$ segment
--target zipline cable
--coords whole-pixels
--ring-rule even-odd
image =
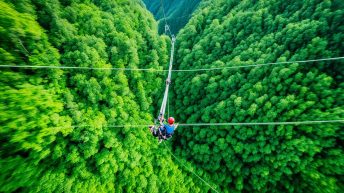
[[[217,193],[219,192],[207,182],[193,171],[193,170],[189,168],[178,159],[173,153],[170,149],[169,150],[166,144],[165,145],[165,140],[163,143],[165,147],[175,159],[178,162],[183,166],[194,175],[197,177],[204,183],[213,190]]]
[[[163,0],[160,0],[161,7],[163,11],[163,14],[164,18],[163,18],[165,22],[165,35],[166,33],[167,31],[171,37],[173,36],[169,26],[167,22],[166,13],[165,14],[164,4]]]
[[[180,72],[187,72],[204,71],[220,70],[227,69],[232,69],[243,68],[254,67],[258,67],[272,65],[288,64],[297,63],[302,63],[317,62],[322,61],[339,60],[344,59],[344,57],[333,57],[335,58],[330,58],[316,59],[308,60],[290,61],[280,62],[276,62],[261,64],[244,65],[238,66],[220,67],[209,68],[197,69],[176,70],[173,71]]]
[[[161,7],[162,9],[165,22],[166,26],[167,24],[166,16],[165,12],[163,0],[160,0]]]
[[[99,67],[90,67],[72,66],[38,66],[26,65],[22,66],[12,65],[0,65],[0,68],[36,68],[55,69],[72,69],[91,70],[105,70],[130,71],[147,71],[164,72],[168,70],[148,69],[150,68],[145,69],[133,68],[117,68]]]
[[[304,121],[300,121],[280,122],[245,122],[229,123],[231,122],[225,123],[181,123],[178,125],[184,127],[205,126],[249,126],[270,125],[311,125],[325,123],[344,123],[344,119],[338,119],[336,120],[322,120]],[[106,125],[102,127],[113,128],[119,128],[132,127],[130,128],[137,127],[148,127],[152,125],[141,124],[133,125],[128,124],[130,125]],[[78,125],[74,126],[70,126],[71,128],[86,127],[93,127],[90,125]],[[67,128],[65,127],[53,127],[56,128]]]
[[[169,95],[167,98],[167,112],[168,116],[166,117],[170,117],[170,113],[168,112],[170,112],[169,108],[169,104],[170,100],[169,99]]]
[[[170,70],[166,70],[143,68],[118,68],[96,67],[91,67],[69,66],[41,66],[25,65],[21,66],[15,65],[0,65],[0,68],[35,68],[42,69],[40,68],[51,69],[71,69],[92,70],[107,70],[128,71],[137,71],[158,72],[166,72]],[[208,71],[216,70],[231,69],[246,68],[251,67],[258,67],[272,65],[288,64],[297,63],[306,63],[324,61],[342,60],[344,57],[335,57],[331,58],[325,58],[319,59],[305,60],[293,61],[277,62],[261,64],[244,65],[240,66],[215,67],[213,68],[191,69],[171,70],[173,72],[187,72]]]
[[[168,72],[168,76],[166,80],[166,86],[163,99],[159,113],[158,120],[161,121],[162,121],[163,118],[165,113],[166,108],[166,104],[168,100],[169,84],[170,86],[171,80],[172,68],[173,64],[174,48],[175,43],[176,39],[174,35],[172,35],[167,22],[164,6],[163,0],[160,0],[161,6],[163,11],[165,23],[165,35],[167,31],[169,31],[171,39],[171,46],[170,59]],[[169,113],[169,108],[168,110],[168,115]]]
[[[166,80],[166,86],[164,95],[161,107],[159,113],[158,120],[160,120],[160,118],[163,118],[165,113],[167,100],[168,98],[169,86],[171,82],[172,68],[173,64],[174,48],[175,42],[176,40],[174,36],[172,36],[171,42],[172,46],[171,47],[170,60],[169,67],[168,76]]]
[[[246,126],[265,125],[307,125],[325,123],[344,123],[344,119],[340,119],[342,120],[325,120],[307,121],[300,121],[282,122],[261,122],[253,123],[255,122],[247,123],[249,122],[243,123],[201,123],[179,124],[179,126]]]

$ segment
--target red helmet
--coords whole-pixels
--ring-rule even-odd
[[[168,122],[171,126],[175,121],[175,119],[173,117],[170,117],[168,118]]]

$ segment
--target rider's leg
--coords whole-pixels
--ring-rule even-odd
[[[150,126],[149,128],[153,136],[156,137],[158,136],[158,130],[154,127],[156,126]]]
[[[166,130],[163,126],[160,126],[159,129],[159,136],[160,138],[165,140],[166,138],[166,133],[167,135]]]

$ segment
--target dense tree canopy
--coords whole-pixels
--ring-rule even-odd
[[[203,185],[191,178],[173,162],[167,150],[158,146],[150,135],[147,128],[114,128],[109,125],[146,124],[153,122],[154,106],[161,90],[163,74],[134,71],[130,72],[105,70],[51,69],[15,69],[7,68],[0,71],[0,123],[1,157],[0,192],[200,192]],[[0,1],[0,64],[15,65],[46,66],[73,66],[103,68],[148,68],[161,69],[167,62],[167,37],[158,36],[157,27],[152,15],[145,10],[139,1],[85,1],[81,0],[63,1],[19,0],[19,1]]]
[[[342,123],[328,123],[309,125],[233,126],[179,127],[171,143],[158,145],[146,128],[125,127],[117,129],[116,125],[134,125],[151,124],[160,104],[166,73],[147,71],[100,70],[82,69],[0,68],[0,192],[194,192],[211,192],[210,188],[188,170],[193,171],[220,192],[344,192],[344,128]],[[339,0],[284,1],[280,0],[201,0],[181,1],[165,1],[166,14],[174,34],[190,19],[176,20],[193,12],[193,16],[177,37],[175,69],[193,69],[217,67],[229,67],[276,62],[293,61],[344,56],[344,6]],[[4,65],[25,66],[56,66],[98,68],[142,68],[163,69],[168,64],[169,37],[158,35],[158,25],[141,0],[126,1],[122,0],[0,0],[0,63]],[[180,123],[267,122],[344,119],[344,60],[334,60],[308,63],[295,63],[194,72],[174,72],[170,100],[171,112]],[[161,18],[160,0],[144,1],[157,19]]]
[[[317,125],[242,126],[204,127],[182,128],[174,142],[177,146],[175,151],[182,156],[210,174],[214,183],[220,186],[222,192],[344,192],[344,160],[343,143],[344,137],[343,124],[321,124]],[[245,65],[336,57],[344,55],[344,20],[344,8],[340,1],[297,1],[263,0],[257,1],[218,0],[214,1],[204,1],[191,20],[180,32],[177,38],[177,69],[191,69]],[[300,63],[208,71],[194,72],[179,72],[175,77],[174,93],[175,99],[173,104],[178,121],[190,123],[247,122],[265,122],[344,119],[344,105],[343,60],[322,62]]]

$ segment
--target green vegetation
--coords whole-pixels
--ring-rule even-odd
[[[156,142],[150,135],[147,128],[111,128],[106,125],[141,124],[152,123],[156,98],[161,96],[159,90],[163,86],[162,75],[136,71],[130,72],[105,70],[5,69],[0,70],[0,125],[1,156],[0,192],[200,192],[202,185],[185,174],[173,161],[166,149],[158,149]],[[16,65],[55,66],[110,67],[145,68],[162,69],[162,65],[167,63],[167,38],[158,36],[156,24],[152,16],[137,3],[132,1],[63,1],[19,0],[21,1],[0,1],[0,64]]]
[[[171,33],[176,34],[180,31],[179,30],[183,28],[192,16],[192,14],[197,8],[201,0],[162,0],[164,1],[158,0],[143,0],[147,7],[147,9],[151,11],[155,17],[159,22],[159,33],[161,34],[165,32],[165,24],[164,15],[162,7],[162,3],[164,8],[167,22],[170,25]]]
[[[203,127],[181,128],[174,141],[177,153],[208,173],[215,184],[219,185],[222,192],[344,192],[344,148],[343,143],[344,137],[343,124],[319,124],[321,125],[253,126]],[[291,61],[344,56],[344,27],[343,23],[344,8],[340,1],[296,1],[264,0],[258,1],[219,0],[215,1],[205,1],[177,38],[177,69],[190,69],[258,64],[280,61]],[[320,62],[304,64],[296,63],[285,65],[273,65],[258,67],[220,70],[194,73],[181,72],[175,75],[174,98],[174,107],[177,120],[188,123],[203,122],[207,123],[230,122],[264,122],[343,119],[344,111],[344,62],[340,61]]]
[[[221,192],[344,192],[344,128],[342,123],[332,123],[309,125],[179,127],[172,141],[159,145],[146,128],[117,128],[113,126],[152,124],[163,95],[165,73],[144,71],[93,70],[87,69],[0,68],[0,192],[186,192],[211,192],[210,188],[186,169],[191,169]],[[177,39],[174,69],[191,69],[246,65],[325,58],[344,56],[344,7],[340,0],[283,1],[279,0],[214,0],[168,1],[164,0],[167,17],[173,33],[180,31]],[[167,67],[170,43],[168,37],[158,35],[158,25],[141,0],[126,1],[122,0],[0,0],[0,64],[22,66],[70,66],[97,68],[143,68],[162,69]],[[318,62],[271,65],[255,67],[193,72],[174,72],[171,88],[170,103],[171,113],[179,123],[264,122],[344,119],[344,60]],[[159,20],[162,16],[159,0],[143,1]],[[195,11],[192,18],[177,19]],[[160,20],[160,30],[164,23]],[[177,159],[171,155],[170,149]]]

